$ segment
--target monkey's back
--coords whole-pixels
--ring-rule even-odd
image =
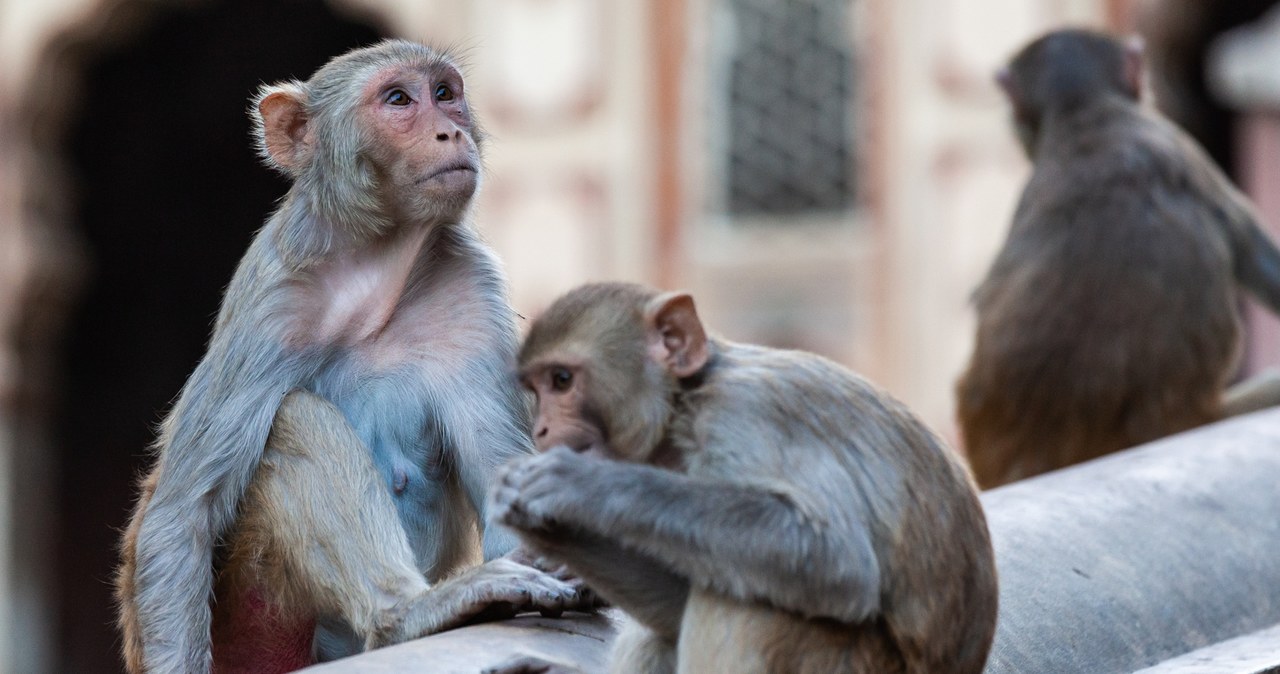
[[[984,515],[966,467],[905,406],[843,366],[812,354],[716,341],[717,359],[697,392],[702,413],[690,431],[700,446],[734,447],[748,443],[773,450],[761,457],[729,452],[695,452],[688,474],[717,474],[728,470],[748,481],[789,483],[797,493],[798,505],[810,513],[824,513],[816,504],[839,505],[822,523],[829,527],[869,527],[882,579],[879,616],[828,640],[829,653],[807,653],[813,647],[800,639],[759,639],[773,671],[893,672],[895,660],[905,672],[976,674],[983,668],[995,628],[997,593],[993,554]],[[771,627],[786,635],[799,617],[788,614]],[[882,660],[868,668],[860,657],[847,655],[851,647]],[[790,657],[815,665],[797,669],[781,666]],[[833,669],[821,664],[834,658],[845,664]],[[729,428],[720,418],[736,420]]]
[[[1219,221],[1223,216],[1203,194],[1207,160],[1170,124],[1134,109],[1104,109],[1045,139],[1046,146],[1020,201],[1008,239],[975,297],[979,325],[973,359],[958,386],[958,414],[966,447],[980,484],[990,486],[1069,465],[1211,421],[1219,415],[1220,396],[1237,357],[1239,337],[1231,252]]]

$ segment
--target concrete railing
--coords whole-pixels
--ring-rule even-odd
[[[1001,580],[999,624],[987,674],[1043,673],[1252,674],[1280,672],[1280,542],[1280,411],[1268,411],[1193,431],[1112,456],[987,492],[983,497],[993,537]],[[471,674],[523,652],[577,664],[586,672],[601,672],[613,630],[604,616],[574,616],[557,620],[533,617],[465,628],[309,669],[316,674],[419,671],[446,674]]]
[[[1000,572],[1000,620],[987,673],[1070,672],[1131,672],[1206,646],[1280,624],[1280,411],[1267,411],[1179,435],[1132,450],[990,491],[983,496]],[[1280,664],[1280,647],[1277,643],[1275,664]]]

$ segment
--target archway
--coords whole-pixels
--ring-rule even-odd
[[[73,207],[68,229],[78,238],[88,263],[53,362],[58,373],[48,435],[52,449],[50,503],[55,509],[51,594],[55,616],[52,661],[55,671],[109,672],[120,671],[111,584],[119,535],[134,497],[134,477],[149,461],[145,450],[157,422],[202,353],[222,291],[246,245],[285,188],[285,181],[260,165],[251,144],[246,102],[260,83],[308,75],[333,54],[376,41],[384,31],[318,1],[252,0],[182,3],[138,1],[104,3],[96,17],[53,43],[47,53],[71,72],[36,83],[28,94],[34,109],[58,107],[62,128],[53,130],[53,152],[63,159]]]

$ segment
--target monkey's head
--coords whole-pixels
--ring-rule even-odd
[[[1039,135],[1040,126],[1045,116],[1077,109],[1107,97],[1117,97],[1137,102],[1141,97],[1143,43],[1140,37],[1134,36],[1122,41],[1101,33],[1082,29],[1065,29],[1048,33],[1027,45],[1013,57],[1009,64],[997,72],[996,79],[1011,104],[1015,129],[1026,152],[1031,156]]]
[[[520,382],[536,394],[538,407],[533,436],[539,452],[558,445],[628,461],[647,462],[663,438],[680,380],[700,373],[710,359],[709,343],[691,297],[683,292],[664,293],[634,284],[611,283],[585,285],[560,298],[533,324],[519,355]]]
[[[355,228],[357,233],[376,234],[392,224],[459,220],[478,187],[481,134],[465,97],[463,78],[450,56],[412,42],[392,40],[342,55],[330,61],[304,83],[295,80],[261,87],[251,111],[258,145],[265,162],[295,180],[294,193],[308,197],[311,211],[334,225]]]

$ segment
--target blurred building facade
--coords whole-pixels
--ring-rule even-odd
[[[0,494],[0,671],[117,671],[108,587],[117,528],[123,525],[152,425],[199,357],[222,283],[285,183],[255,164],[242,111],[257,81],[308,75],[325,57],[386,34],[452,47],[465,60],[469,92],[490,135],[476,223],[506,261],[517,312],[532,317],[560,293],[586,280],[623,279],[692,290],[708,323],[729,338],[818,351],[862,372],[916,409],[942,436],[953,440],[952,387],[969,353],[973,316],[967,299],[1001,241],[1028,166],[1007,128],[1007,112],[990,75],[1017,47],[1044,30],[1066,24],[1145,32],[1172,73],[1166,91],[1187,83],[1173,57],[1261,14],[1270,1],[1228,18],[1205,3],[1129,0],[560,0],[0,0]],[[1274,169],[1254,190],[1280,194]],[[1230,137],[1219,160],[1245,165],[1251,156],[1233,157]],[[1191,100],[1182,107],[1188,121],[1208,104]]]

